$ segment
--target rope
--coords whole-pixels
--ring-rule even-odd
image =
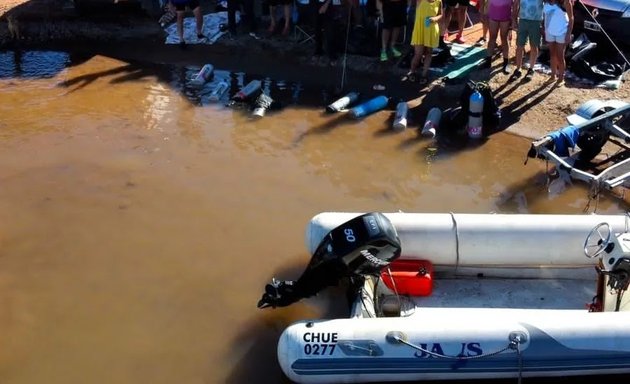
[[[613,41],[608,34],[601,25],[595,18],[585,5],[580,1],[579,3],[580,3],[585,10],[586,12],[598,26],[603,33],[620,55],[628,66],[630,66],[630,61],[626,58],[622,52]]]
[[[456,241],[455,245],[456,249],[456,260],[455,273],[457,273],[459,265],[460,258],[459,243],[459,235],[457,223],[455,219],[455,216],[453,212],[449,212],[450,215],[454,226],[455,232],[455,237]]]
[[[500,350],[494,352],[473,356],[454,356],[446,355],[430,351],[412,343],[408,342],[397,335],[394,335],[393,338],[397,341],[412,348],[429,355],[434,357],[455,360],[471,360],[495,356],[504,352],[511,349],[516,349],[520,357],[519,347],[520,343],[520,339],[510,341],[507,346]]]

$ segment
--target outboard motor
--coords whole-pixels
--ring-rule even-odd
[[[302,299],[316,294],[327,286],[336,285],[341,278],[362,275],[377,275],[395,259],[399,257],[401,252],[401,245],[395,229],[387,217],[380,213],[368,213],[357,217],[331,230],[322,240],[315,251],[306,269],[297,281],[280,281],[273,279],[271,283],[266,285],[264,294],[258,304],[258,308],[287,306]]]

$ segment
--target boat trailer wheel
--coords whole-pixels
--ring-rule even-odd
[[[611,234],[612,233],[610,225],[606,222],[602,222],[594,227],[589,233],[585,241],[584,246],[584,252],[587,258],[594,258],[600,255],[607,247],[610,242]]]

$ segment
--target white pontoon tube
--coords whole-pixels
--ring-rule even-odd
[[[613,232],[623,232],[627,226],[624,215],[586,215],[492,214],[414,213],[384,213],[394,226],[401,241],[403,259],[423,259],[431,261],[435,266],[468,267],[529,267],[534,268],[580,266],[594,265],[594,259],[585,258],[583,252],[584,240],[594,226],[602,222],[607,222],[612,226]],[[335,227],[360,214],[356,213],[325,212],[317,215],[310,220],[306,230],[306,244],[311,254],[325,235]]]

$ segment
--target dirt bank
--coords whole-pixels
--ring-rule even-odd
[[[406,71],[393,63],[379,63],[376,57],[350,55],[346,57],[346,71],[344,75],[341,59],[334,67],[325,62],[311,60],[312,46],[296,44],[289,38],[271,37],[255,40],[243,33],[233,40],[223,37],[213,45],[194,45],[183,51],[175,46],[164,44],[164,33],[155,19],[130,6],[111,8],[86,15],[79,15],[62,0],[9,0],[2,3],[0,21],[0,47],[28,49],[58,49],[110,56],[125,61],[179,65],[199,65],[209,62],[220,68],[317,85],[339,90],[343,76],[344,88],[370,92],[373,85],[382,83],[393,100],[401,99],[410,100],[411,107],[418,106],[415,112],[421,118],[434,105],[446,108],[456,105],[464,84],[446,84],[438,79],[424,89],[413,83],[400,83],[400,76]],[[499,72],[500,60],[496,59],[491,70],[485,69],[476,70],[471,75],[472,80],[488,80],[501,104],[503,114],[501,128],[509,132],[535,138],[566,125],[565,117],[585,101],[593,98],[630,100],[630,88],[627,80],[618,91],[584,87],[568,82],[564,87],[558,87],[543,74],[537,74],[531,82],[508,82],[508,77]],[[13,15],[19,24],[21,39],[16,42],[9,37],[6,15]],[[475,41],[479,34],[479,24],[464,33],[469,41]]]

